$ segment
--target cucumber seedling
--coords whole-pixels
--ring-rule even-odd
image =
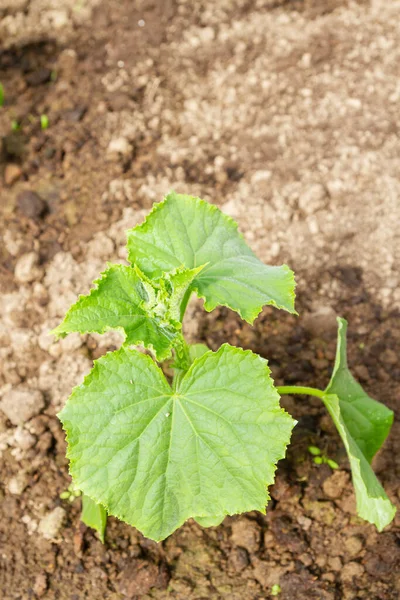
[[[278,460],[284,457],[295,422],[278,404],[282,394],[316,395],[325,405],[338,430],[348,454],[356,494],[358,514],[381,530],[394,518],[395,509],[370,467],[372,459],[387,437],[393,420],[393,412],[367,395],[348,370],[346,352],[346,320],[338,318],[338,348],[332,378],[325,390],[299,386],[274,387],[267,361],[252,352],[225,343],[215,353],[202,344],[187,345],[182,332],[182,321],[192,293],[203,299],[207,312],[221,305],[235,311],[251,325],[266,304],[296,314],[294,273],[286,266],[266,266],[254,254],[237,230],[237,224],[213,205],[197,198],[171,193],[160,203],[155,205],[144,223],[126,232],[129,265],[109,264],[88,295],[79,297],[54,332],[60,338],[72,332],[86,333],[119,330],[125,337],[121,348],[100,358],[82,384],[75,388],[59,416],[67,435],[70,470],[74,483],[83,493],[84,522],[97,529],[102,537],[108,513],[138,528],[147,537],[157,541],[166,538],[190,517],[205,527],[218,525],[226,516],[253,510],[265,511]],[[158,364],[171,359],[174,375],[170,383]],[[146,347],[148,355],[136,350],[134,346]]]

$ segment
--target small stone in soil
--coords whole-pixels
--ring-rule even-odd
[[[22,450],[27,450],[31,448],[35,445],[36,441],[36,437],[29,432],[25,429],[18,427],[15,432],[14,437],[15,442],[16,446]]]
[[[48,82],[51,78],[51,69],[44,67],[42,67],[25,76],[25,80],[28,86],[38,86]]]
[[[61,507],[57,507],[51,511],[44,516],[39,523],[38,531],[44,538],[49,540],[56,541],[60,531],[66,518],[66,511]]]
[[[2,138],[2,144],[4,153],[7,157],[17,159],[22,158],[24,153],[25,148],[24,143],[24,138],[20,131],[16,131],[18,132],[13,132],[7,135]]]
[[[31,252],[21,256],[18,260],[15,266],[14,275],[16,280],[21,283],[30,283],[35,280],[40,280],[43,275],[43,270],[38,266],[39,260],[38,256],[35,252]]]
[[[347,473],[339,470],[334,472],[331,476],[326,479],[323,484],[323,490],[327,497],[332,499],[336,499],[340,498],[349,481],[349,477]]]
[[[20,178],[22,173],[22,170],[18,165],[10,163],[12,164],[8,164],[5,168],[4,175],[4,179],[5,185],[10,186],[11,186]]]
[[[133,147],[126,138],[122,137],[118,137],[111,140],[108,146],[107,151],[107,158],[110,160],[118,161],[121,157],[126,160],[132,157],[133,151]]]
[[[45,572],[42,572],[37,575],[33,586],[33,590],[36,596],[41,597],[44,595],[47,589],[47,576]]]
[[[78,106],[71,110],[66,111],[63,115],[63,119],[66,121],[73,122],[75,123],[80,121],[83,117],[87,111],[87,106],[83,105],[79,106]]]
[[[28,484],[28,479],[27,475],[24,471],[20,471],[17,475],[9,480],[7,487],[10,494],[17,495],[21,495],[27,486]]]
[[[260,526],[254,521],[242,518],[240,520],[236,521],[232,524],[232,533],[231,538],[233,543],[237,546],[245,548],[250,554],[258,551],[260,543]]]
[[[25,190],[20,193],[17,197],[17,205],[19,209],[27,218],[34,219],[38,219],[44,216],[48,209],[47,203],[35,192],[30,190]]]
[[[249,564],[249,558],[247,552],[244,548],[238,547],[233,549],[232,550],[228,558],[229,566],[235,571],[241,571],[246,568]]]
[[[43,395],[40,391],[20,386],[13,389],[5,393],[0,403],[0,408],[13,425],[21,425],[28,421],[33,417],[39,414],[45,406]]]

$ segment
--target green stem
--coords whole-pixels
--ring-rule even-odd
[[[322,399],[325,394],[325,392],[316,388],[299,386],[280,386],[276,388],[280,395],[287,395],[298,394],[315,396]]]
[[[185,374],[189,368],[191,364],[191,360],[190,356],[189,347],[181,333],[176,340],[179,340],[175,347],[175,352],[174,373],[173,377],[172,386],[173,390],[176,390],[182,378]]]
[[[180,317],[182,323],[185,313],[186,309],[192,294],[193,293],[191,289],[189,288],[186,292],[182,300],[180,308]]]

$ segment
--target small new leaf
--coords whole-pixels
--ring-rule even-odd
[[[207,312],[222,304],[238,312],[243,319],[252,323],[264,306],[268,304],[294,313],[295,284],[293,272],[285,265],[277,267],[265,265],[257,258],[239,233],[235,222],[216,207],[198,198],[178,194],[171,192],[162,203],[156,204],[144,223],[128,231],[128,250],[130,263],[138,265],[147,276],[157,279],[164,273],[183,265],[190,270],[200,265],[205,266],[194,278],[191,289],[204,299]]]
[[[267,488],[273,481],[277,461],[284,456],[294,422],[279,406],[279,396],[274,387],[266,361],[250,352],[224,345],[215,353],[210,351],[195,360],[175,390],[171,389],[162,372],[149,357],[131,349],[122,348],[99,359],[83,384],[75,388],[60,416],[67,435],[70,470],[75,482],[84,493],[107,508],[108,513],[116,516],[141,530],[145,536],[158,541],[164,539],[190,517],[209,525],[219,523],[225,515],[252,510],[264,511],[269,498]]]
[[[98,533],[100,539],[104,544],[104,537],[107,521],[107,512],[103,506],[94,502],[92,499],[85,495],[82,495],[82,508],[81,519],[84,524],[96,530]]]
[[[372,459],[385,440],[390,430],[393,420],[393,413],[387,407],[368,396],[360,385],[354,378],[348,368],[347,361],[346,337],[347,323],[344,319],[338,318],[339,323],[337,350],[334,369],[331,380],[325,391],[323,400],[339,432],[348,453],[356,496],[358,514],[364,519],[376,525],[379,531],[391,522],[395,513],[395,508],[391,503],[384,490],[378,481],[370,465]]]
[[[142,278],[139,270],[128,266],[116,264],[109,267],[95,283],[95,287],[88,296],[81,296],[75,304],[68,311],[63,322],[52,332],[59,337],[63,337],[72,332],[86,333],[91,332],[103,333],[110,329],[119,330],[125,335],[125,345],[142,345],[153,350],[158,360],[163,360],[170,356],[172,346],[177,334],[177,322],[173,323],[168,320],[169,296],[165,292],[162,303],[159,299],[160,291],[156,289],[146,279]],[[188,278],[193,278],[191,271]],[[172,294],[179,293],[172,289]]]

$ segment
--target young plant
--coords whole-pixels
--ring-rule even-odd
[[[42,114],[40,117],[40,122],[42,131],[43,130],[48,129],[49,125],[49,119],[47,115],[46,114]]]
[[[82,384],[74,389],[59,417],[67,434],[71,476],[84,495],[84,520],[103,536],[107,512],[134,526],[155,541],[164,539],[191,517],[204,527],[217,525],[228,515],[254,510],[264,511],[269,499],[268,488],[273,482],[277,461],[284,457],[295,421],[279,406],[280,393],[319,396],[331,415],[349,455],[359,515],[382,530],[393,518],[395,510],[371,469],[370,462],[389,433],[394,414],[386,407],[368,396],[348,372],[346,354],[346,320],[339,319],[337,356],[332,378],[326,390],[293,386],[275,387],[266,360],[250,351],[224,344],[215,353],[202,344],[189,346],[182,335],[182,321],[192,293],[203,299],[206,311],[225,305],[251,324],[266,304],[295,314],[294,274],[287,266],[268,266],[259,261],[238,232],[236,223],[213,205],[194,197],[170,193],[163,202],[156,204],[144,223],[127,232],[129,265],[109,264],[88,296],[81,296],[54,332],[60,338],[72,332],[104,332],[112,328],[124,334],[123,347],[100,358]],[[173,377],[170,382],[157,364],[172,359]],[[145,347],[147,355],[131,346]]]
[[[309,453],[313,456],[313,460],[315,464],[319,465],[323,464],[327,464],[333,470],[339,469],[339,465],[335,461],[331,459],[316,446],[309,446],[308,449]]]

